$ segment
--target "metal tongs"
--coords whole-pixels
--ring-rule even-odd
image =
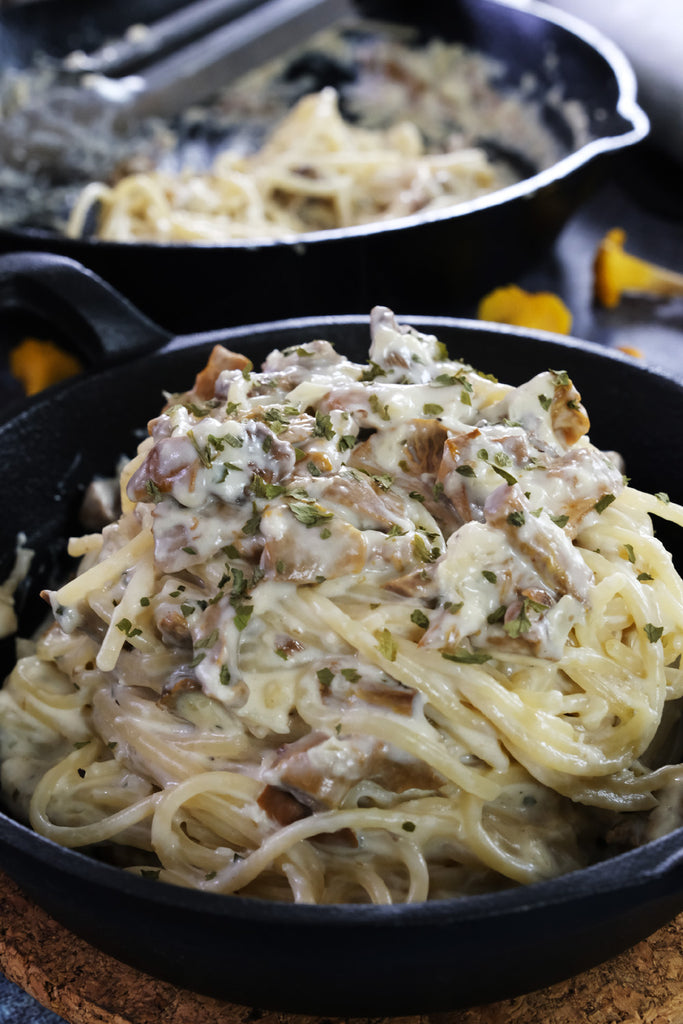
[[[149,26],[130,29],[125,37],[104,46],[90,54],[74,52],[64,60],[62,77],[90,90],[129,117],[152,115],[167,117],[207,98],[249,70],[267,62],[314,33],[355,12],[350,0],[197,0]]]

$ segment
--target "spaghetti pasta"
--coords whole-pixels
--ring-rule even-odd
[[[123,512],[100,533],[71,541],[81,565],[73,580],[46,594],[55,619],[13,671],[0,694],[0,752],[4,798],[43,835],[117,860],[130,870],[202,890],[297,902],[408,902],[486,891],[553,877],[655,836],[677,823],[681,765],[670,764],[670,737],[683,691],[683,582],[651,525],[657,515],[683,527],[683,509],[666,497],[640,493],[625,482],[617,457],[599,450],[588,439],[589,418],[567,373],[549,370],[514,388],[449,358],[437,338],[398,324],[389,310],[378,306],[371,314],[370,360],[361,366],[319,340],[271,353],[260,371],[218,345],[190,391],[172,395],[121,478]]]
[[[84,188],[72,210],[66,231],[70,237],[83,236],[91,210],[97,209],[97,237],[111,241],[218,242],[236,238],[284,237],[322,229],[339,228],[407,216],[418,211],[435,209],[490,192],[511,180],[502,167],[495,165],[481,148],[460,146],[449,152],[429,153],[415,124],[405,119],[389,128],[370,130],[347,123],[340,115],[336,90],[331,87],[304,97],[271,134],[265,145],[251,156],[229,148],[217,156],[209,173],[188,169],[178,172],[155,170],[128,174],[112,185],[95,181]]]

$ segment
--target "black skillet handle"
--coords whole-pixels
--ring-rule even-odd
[[[117,291],[88,269],[70,258],[50,253],[17,252],[0,255],[0,320],[5,313],[27,314],[53,327],[65,344],[89,367],[138,355],[157,349],[170,340],[171,334],[149,319]]]

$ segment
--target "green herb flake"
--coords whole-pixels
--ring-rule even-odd
[[[463,477],[472,478],[476,476],[476,473],[473,467],[469,465],[464,465],[456,467],[456,472]]]
[[[146,493],[152,502],[157,503],[163,500],[166,496],[155,482],[150,478],[146,481],[145,488]]]
[[[514,510],[507,515],[507,522],[514,527],[522,527],[525,523],[525,516],[523,510]]]
[[[378,650],[382,656],[391,662],[395,661],[397,654],[397,645],[396,641],[389,630],[386,628],[376,635],[378,642]]]
[[[572,383],[566,370],[562,370],[558,371],[554,370],[550,370],[554,383],[556,387],[567,387]]]
[[[518,482],[516,477],[500,466],[491,464],[493,471],[503,478],[508,485],[512,486]]]
[[[217,643],[219,636],[218,629],[214,629],[207,637],[195,644],[195,649],[208,648],[206,649],[213,647]]]
[[[410,498],[421,503],[424,503],[425,499],[424,495],[418,491],[410,491],[409,496]]]
[[[595,503],[594,507],[595,511],[601,514],[610,504],[616,500],[614,494],[610,493],[604,495]]]
[[[189,617],[194,611],[194,606],[191,604],[187,604],[183,603],[185,604],[181,604],[180,609],[184,617]]]
[[[425,613],[420,609],[416,609],[411,613],[410,620],[421,629],[427,629],[429,625],[429,619]]]
[[[548,411],[552,403],[552,398],[541,394],[538,396],[539,402],[544,410]]]
[[[334,674],[327,666],[317,671],[316,675],[321,686],[328,687],[331,683],[334,677]]]
[[[416,826],[414,822],[409,820],[407,820],[402,823],[402,829],[410,834],[416,830]]]
[[[140,598],[140,605],[144,607],[148,607],[150,604],[150,599],[148,596],[144,596]]]
[[[329,539],[332,535],[332,531],[328,528],[323,528],[320,533],[320,537],[324,540]]]
[[[482,575],[487,581],[493,584],[497,584],[497,578],[496,574],[489,570],[483,570]]]
[[[423,405],[423,412],[425,416],[437,417],[442,414],[444,410],[442,406],[437,404],[427,403]]]
[[[192,668],[196,667],[205,659],[206,655],[205,651],[199,651],[195,656],[190,663],[189,667]]]
[[[487,616],[487,622],[490,624],[495,624],[503,621],[507,610],[507,608],[505,605],[501,605]]]
[[[352,449],[355,445],[357,440],[356,436],[352,434],[346,434],[339,437],[337,445],[337,449],[341,452]]]
[[[630,544],[624,544],[624,548],[626,552],[628,561],[634,565],[636,558],[633,546]]]
[[[550,517],[552,522],[560,528],[564,528],[569,521],[569,516],[564,514],[563,515],[553,516]]]
[[[357,682],[361,678],[359,672],[354,668],[344,668],[340,670],[342,675],[348,682]]]
[[[312,460],[307,463],[307,468],[312,477],[321,477],[321,471],[318,467]]]
[[[679,653],[673,661],[666,666],[666,668],[677,670],[681,669],[681,654]]]
[[[320,410],[316,410],[315,417],[315,424],[312,432],[312,436],[317,437],[323,437],[328,440],[330,440],[335,437],[335,432],[332,425],[331,415],[322,413]]]
[[[643,628],[645,633],[647,636],[650,643],[655,643],[659,641],[663,634],[664,630],[662,626],[656,626],[648,622]]]
[[[129,639],[141,635],[142,631],[140,628],[134,627],[129,619],[124,617],[119,620],[116,624],[117,628],[126,635]]]
[[[230,684],[231,680],[231,674],[229,668],[226,664],[222,664],[219,673],[219,681],[221,685],[226,686]]]
[[[386,370],[373,361],[369,361],[368,368],[364,369],[359,379],[363,382],[370,382],[381,376],[386,376]]]
[[[246,536],[253,536],[257,534],[260,528],[261,515],[254,505],[252,511],[252,515],[241,528],[241,532]]]
[[[430,548],[426,540],[423,535],[416,533],[413,539],[412,546],[412,550],[415,557],[421,562],[430,563],[436,561],[441,553],[440,549],[436,546]]]
[[[333,518],[333,513],[323,509],[318,505],[297,501],[289,502],[289,508],[292,513],[299,522],[308,527],[312,527],[322,522]]]
[[[641,572],[637,577],[637,581],[644,582],[651,581],[655,578],[647,572]]]
[[[234,614],[234,622],[236,629],[241,633],[247,626],[253,611],[253,606],[246,604],[240,604],[235,607]]]
[[[387,405],[382,405],[379,398],[376,394],[371,394],[369,398],[369,403],[371,410],[383,420],[385,421],[389,421],[391,417],[390,416]]]
[[[190,545],[182,547],[182,551],[192,556],[197,556],[197,549]]]
[[[670,504],[671,500],[669,496],[666,492],[656,492],[654,496],[658,500],[664,504]]]
[[[482,664],[492,659],[490,655],[484,652],[474,652],[470,651],[465,648],[460,648],[455,651],[442,651],[441,654],[444,659],[458,663],[469,664]]]

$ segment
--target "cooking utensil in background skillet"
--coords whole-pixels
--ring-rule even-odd
[[[129,244],[69,239],[39,228],[6,227],[0,233],[0,250],[50,250],[79,260],[117,287],[158,323],[176,331],[217,328],[232,324],[300,314],[326,314],[331,308],[364,311],[376,302],[448,314],[465,307],[492,286],[513,277],[545,251],[567,219],[604,173],[606,159],[646,137],[649,122],[637,103],[635,77],[623,54],[595,29],[536,0],[459,0],[449,4],[428,0],[419,5],[371,0],[354,0],[359,15],[417,25],[425,36],[433,34],[468,44],[506,67],[502,86],[515,87],[535,76],[548,130],[563,155],[553,165],[495,193],[445,209],[394,221],[300,235],[295,241],[231,242],[223,244]],[[82,6],[75,0],[64,0],[58,5],[39,0],[28,11],[16,8],[0,14],[0,47],[14,63],[26,67],[36,47],[61,57],[77,46],[96,46],[98,25],[90,18],[82,31]],[[586,112],[592,139],[574,150],[571,124],[547,98],[559,92],[565,99],[577,101]],[[138,21],[157,6],[150,0],[144,8],[116,7]],[[117,21],[105,2],[100,30],[105,36]]]
[[[553,881],[487,895],[406,906],[296,906],[195,892],[135,877],[80,853],[61,849],[5,815],[0,815],[0,865],[60,922],[111,954],[175,984],[244,1004],[326,1015],[397,1015],[448,1010],[507,997],[555,982],[608,958],[651,933],[683,909],[683,831]],[[90,354],[92,369],[27,401],[0,423],[0,483],[6,498],[0,529],[0,578],[10,571],[17,534],[23,531],[37,554],[28,584],[17,597],[22,634],[37,622],[35,594],[60,567],[65,538],[78,527],[76,514],[85,486],[95,474],[109,474],[122,453],[133,453],[143,425],[162,407],[162,391],[187,388],[215,342],[246,352],[257,364],[270,349],[324,336],[353,358],[367,357],[368,317],[309,318],[172,337],[145,318],[91,272],[60,256],[28,253],[0,257],[0,311],[41,311],[81,354]],[[415,317],[416,326],[436,333],[456,355],[515,384],[550,366],[567,370],[580,389],[592,418],[591,439],[603,448],[621,450],[635,485],[652,490],[675,486],[672,498],[683,498],[683,482],[672,479],[671,468],[683,462],[683,438],[679,429],[683,384],[592,344],[502,326],[444,318]]]

